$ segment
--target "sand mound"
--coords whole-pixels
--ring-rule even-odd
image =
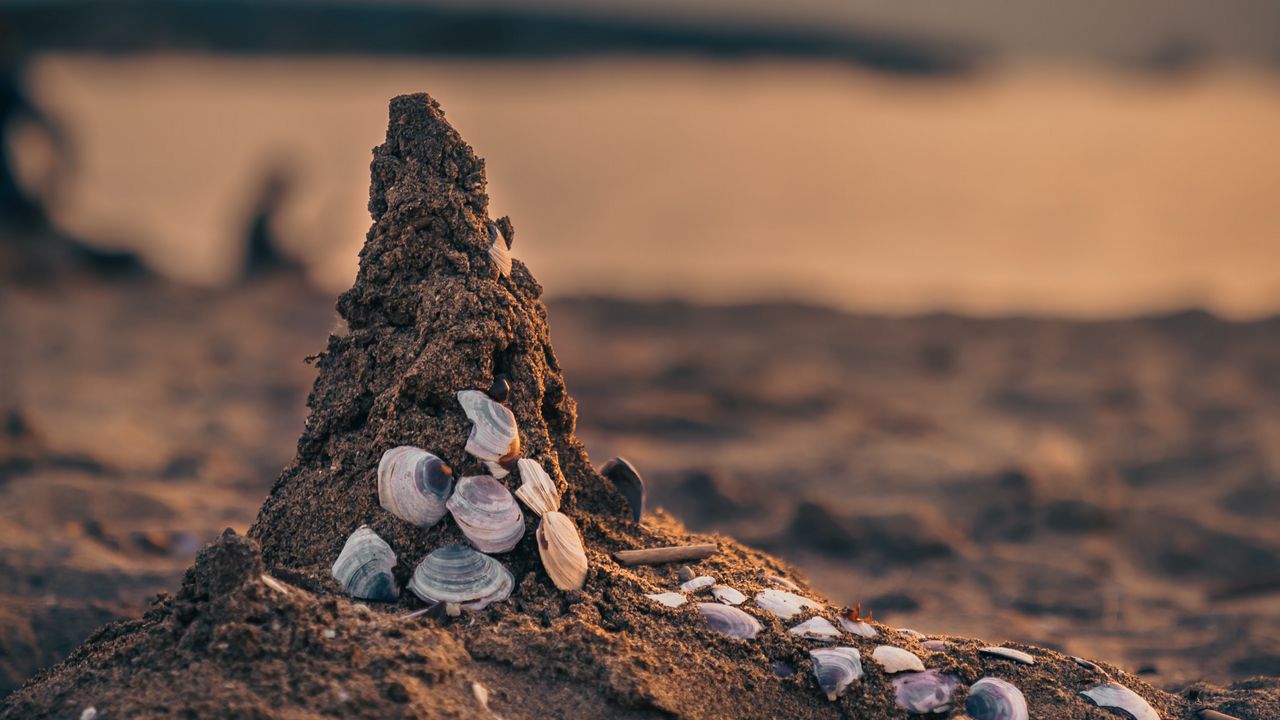
[[[1023,646],[1037,661],[1029,666],[980,653],[978,641],[952,638],[927,650],[922,637],[876,624],[876,639],[845,634],[839,642],[861,650],[867,675],[834,703],[816,687],[808,652],[819,644],[786,631],[815,613],[836,620],[835,608],[823,605],[783,621],[749,602],[742,606],[764,626],[755,640],[731,639],[706,627],[693,602],[669,609],[644,596],[678,587],[676,566],[622,568],[610,554],[629,548],[715,541],[721,552],[696,567],[750,597],[772,585],[769,576],[796,577],[776,560],[726,539],[694,536],[661,512],[634,523],[621,496],[595,471],[573,434],[576,413],[552,351],[538,284],[518,261],[507,278],[488,259],[483,164],[447,123],[435,102],[421,95],[393,99],[387,141],[375,151],[370,209],[374,217],[355,286],[338,301],[348,331],[329,340],[309,402],[312,411],[294,460],[277,481],[247,539],[228,533],[201,554],[175,598],[161,598],[144,619],[106,626],[62,664],[35,678],[5,701],[0,717],[67,717],[93,708],[97,717],[308,717],[312,716],[425,717],[901,717],[890,678],[870,657],[877,643],[906,648],[961,682],[950,715],[959,716],[968,685],[989,674],[1020,686],[1036,718],[1084,719],[1106,716],[1077,693],[1109,678],[1139,692],[1166,718],[1189,718],[1204,703],[1250,718],[1276,717],[1280,696],[1274,687],[1241,688],[1230,694],[1202,686],[1180,697],[1160,691],[1111,666],[1084,666],[1057,652]],[[348,534],[362,523],[371,525],[396,551],[401,582],[429,550],[462,538],[453,522],[420,531],[379,508],[373,472],[382,451],[398,444],[417,444],[447,459],[463,476],[483,471],[462,449],[471,426],[454,398],[457,390],[487,387],[497,372],[512,380],[510,405],[520,425],[524,456],[538,460],[564,491],[562,508],[580,526],[592,567],[581,592],[555,590],[541,567],[532,532],[500,560],[516,575],[512,598],[455,619],[404,618],[421,604],[406,593],[395,606],[351,601],[327,573]],[[801,579],[796,590],[822,603]],[[847,534],[855,530],[832,518],[831,525]],[[498,223],[509,239],[514,230],[506,219]]]

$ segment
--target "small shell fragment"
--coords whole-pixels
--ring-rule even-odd
[[[875,638],[878,634],[876,629],[868,623],[860,620],[856,621],[848,619],[842,615],[838,619],[841,627],[848,632],[855,635],[866,638]]]
[[[923,672],[925,668],[920,658],[910,651],[892,646],[880,645],[875,648],[872,653],[872,658],[884,667],[886,673],[893,674],[903,672]]]
[[[1032,665],[1036,664],[1035,658],[1026,652],[1011,648],[999,646],[990,646],[979,649],[979,653],[1010,660],[1023,664]]]
[[[711,595],[719,602],[729,605],[739,605],[746,601],[746,596],[735,588],[723,585],[716,585],[711,588]]]
[[[514,548],[524,534],[525,528],[523,515],[513,496],[504,486],[490,475],[464,477],[459,480],[453,494],[447,502],[447,506],[461,530],[476,549],[488,553],[504,553]]]
[[[1097,672],[1104,672],[1100,667],[1091,661],[1080,657],[1071,656],[1071,659],[1079,666],[1086,669]]]
[[[448,605],[459,604],[467,609],[478,610],[506,599],[514,587],[514,577],[500,562],[464,544],[450,544],[432,551],[416,568],[408,586],[411,591],[424,601],[447,603],[446,614],[450,609]]]
[[[679,607],[687,602],[686,598],[683,594],[674,592],[663,592],[665,593],[646,594],[646,597],[668,607]]]
[[[933,639],[929,640],[921,641],[921,646],[925,649],[934,652],[946,652],[950,646],[948,642],[940,639]]]
[[[447,512],[446,504],[453,490],[454,484],[452,469],[434,454],[413,446],[398,446],[385,451],[381,457],[377,470],[378,497],[381,507],[396,516],[421,528],[429,528],[439,521]]]
[[[725,605],[718,603],[697,603],[697,609],[711,629],[737,639],[753,639],[761,631],[762,627],[754,617],[735,607]]]
[[[704,575],[693,578],[681,584],[680,589],[685,592],[695,592],[710,587],[716,583],[716,578]]]
[[[536,461],[527,458],[523,458],[517,461],[518,472],[522,482],[521,486],[515,490],[515,494],[531,511],[540,516],[546,513],[559,510],[559,493],[554,482]]]
[[[520,441],[518,427],[514,414],[505,406],[493,400],[483,392],[475,390],[465,390],[457,392],[457,398],[473,427],[465,447],[466,452],[489,464],[504,465],[518,458],[520,451]]]
[[[755,597],[755,601],[758,606],[785,620],[789,619],[802,612],[807,608],[817,610],[821,609],[821,605],[809,599],[790,592],[770,588],[761,591]]]
[[[556,510],[543,515],[536,532],[540,557],[549,576],[558,589],[565,591],[581,589],[585,581],[588,569],[588,562],[579,532],[572,520]]]
[[[817,648],[810,651],[815,676],[820,687],[831,701],[835,701],[851,684],[859,680],[864,675],[859,650],[851,647]]]
[[[1144,698],[1125,686],[1115,683],[1104,683],[1079,693],[1101,707],[1122,711],[1136,720],[1160,720],[1160,716]]]
[[[891,678],[895,689],[895,700],[897,705],[906,711],[919,714],[936,713],[945,713],[951,709],[955,690],[959,687],[960,681],[954,676],[935,669],[918,672],[903,673]]]
[[[841,633],[832,623],[825,618],[817,616],[803,622],[789,629],[789,633],[803,638],[826,641],[834,640],[840,637]]]
[[[640,523],[644,511],[646,490],[643,479],[633,465],[623,457],[614,457],[601,467],[600,473],[610,480],[627,501],[632,511],[634,521]]]
[[[397,560],[391,547],[366,525],[362,525],[350,535],[332,568],[332,573],[350,596],[361,599],[391,602],[399,597],[393,570]]]
[[[922,633],[913,629],[909,628],[899,628],[898,632],[906,635],[913,638],[920,639],[924,639],[926,636]]]
[[[488,253],[491,260],[499,270],[501,276],[510,276],[512,267],[512,261],[510,250],[502,233],[494,223],[488,222],[488,229],[490,241]]]
[[[1028,710],[1025,698],[1018,688],[1004,680],[992,677],[984,677],[971,686],[964,710],[975,720],[1028,720]]]

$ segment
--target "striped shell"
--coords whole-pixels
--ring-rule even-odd
[[[456,522],[473,546],[480,551],[490,553],[502,553],[512,550],[524,534],[525,528],[523,515],[513,496],[503,485],[489,475],[461,477],[447,505]]]
[[[971,686],[964,710],[975,720],[1028,720],[1028,710],[1025,698],[1018,688],[1004,680],[992,677],[984,677]]]
[[[362,525],[349,536],[332,569],[332,574],[342,585],[348,594],[359,599],[392,602],[398,598],[398,591],[392,570],[396,563],[396,557],[391,547],[366,525]]]
[[[540,516],[546,513],[559,510],[559,493],[554,482],[536,461],[529,459],[520,459],[517,463],[518,472],[523,484],[515,490],[515,494],[531,511]]]
[[[416,595],[426,602],[458,603],[469,609],[477,610],[506,599],[514,587],[514,577],[500,562],[463,544],[451,544],[431,552],[416,568],[408,587]]]
[[[458,400],[473,426],[465,447],[466,452],[488,464],[491,470],[497,465],[503,465],[516,461],[520,452],[520,443],[518,427],[513,413],[505,406],[493,400],[483,392],[475,390],[464,390],[457,393]],[[501,469],[494,473],[496,477],[504,477],[507,471]]]
[[[487,225],[490,241],[488,253],[491,260],[499,270],[501,276],[510,276],[512,267],[512,260],[509,248],[505,238],[497,226],[490,221]]]
[[[398,446],[385,451],[380,460],[377,471],[378,494],[380,505],[395,516],[422,528],[429,528],[439,521],[447,511],[446,503],[453,490],[454,481],[451,468],[438,457],[422,449],[410,446]]]
[[[539,552],[543,565],[556,587],[565,591],[582,589],[588,569],[588,563],[580,534],[572,520],[556,510],[543,515],[536,532]]]
[[[897,705],[908,712],[921,714],[936,713],[945,713],[951,709],[955,690],[959,687],[959,680],[954,676],[935,669],[918,672],[903,673],[891,679],[895,689],[895,700]]]
[[[859,650],[851,647],[817,648],[810,651],[814,674],[820,687],[831,701],[835,701],[853,683],[858,681],[864,675]]]
[[[697,608],[703,618],[711,629],[737,639],[753,639],[762,630],[762,626],[754,617],[735,607],[717,603],[698,603]]]

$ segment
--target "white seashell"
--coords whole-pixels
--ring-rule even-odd
[[[913,653],[904,649],[891,646],[881,645],[875,648],[872,653],[872,658],[882,665],[887,673],[891,674],[910,671],[921,672],[926,670],[920,658]]]
[[[1029,654],[1025,652],[1011,648],[994,646],[980,648],[979,652],[988,655],[1010,660],[1027,665],[1032,665],[1036,664],[1035,658]]]
[[[755,597],[755,601],[758,606],[776,615],[782,619],[787,620],[800,613],[806,608],[821,609],[821,605],[813,601],[790,592],[770,588],[761,591]]]
[[[875,638],[878,634],[876,629],[868,623],[863,621],[854,621],[842,616],[838,618],[841,627],[848,632],[855,635],[866,638]]]
[[[899,628],[898,632],[906,635],[913,638],[920,639],[924,639],[926,636],[922,633],[913,629],[909,628]]]
[[[803,638],[819,640],[833,640],[840,637],[840,631],[826,619],[819,616],[805,621],[789,629],[789,633]]]
[[[456,605],[475,611],[506,599],[514,587],[514,577],[500,562],[463,544],[452,544],[433,550],[417,567],[407,587],[423,601],[446,603],[446,614]]]
[[[1097,705],[1104,708],[1121,710],[1136,720],[1160,720],[1160,716],[1144,698],[1125,686],[1115,683],[1104,683],[1079,693],[1088,698]]]
[[[706,575],[693,578],[681,584],[680,589],[685,592],[696,592],[702,589],[710,587],[716,583],[716,579]]]
[[[820,687],[826,694],[829,700],[834,701],[853,683],[859,680],[864,674],[859,651],[853,647],[816,648],[809,653],[813,664],[814,673]]]
[[[717,603],[697,603],[697,609],[710,628],[725,635],[739,639],[753,639],[763,629],[758,620],[738,608]]]
[[[672,592],[664,592],[666,593],[646,594],[646,597],[668,607],[678,607],[684,604],[687,600],[683,594]]]
[[[1017,687],[1002,679],[991,677],[983,677],[970,687],[969,694],[965,704],[965,712],[975,720],[1028,720],[1029,714],[1025,698]]]
[[[711,589],[711,593],[715,599],[722,603],[735,606],[741,604],[747,600],[746,596],[734,588],[722,585],[714,585]]]
[[[488,553],[503,553],[513,549],[525,532],[523,515],[513,496],[501,483],[489,476],[469,476],[460,479],[447,505],[459,527],[476,549]]]
[[[545,569],[557,588],[566,591],[582,589],[588,569],[588,563],[579,532],[571,519],[558,511],[552,511],[543,515],[536,532],[540,556]]]
[[[490,259],[498,268],[502,276],[510,276],[512,267],[512,260],[509,248],[503,235],[494,223],[490,222],[488,226],[490,241],[488,252]]]
[[[446,503],[453,489],[452,470],[438,457],[422,449],[410,446],[400,446],[384,451],[377,470],[379,504],[390,513],[421,528],[431,527],[447,513]]]
[[[398,591],[392,570],[396,563],[396,558],[392,548],[367,526],[362,525],[350,535],[332,568],[332,574],[352,597],[361,599],[392,602],[398,598]]]
[[[515,490],[515,495],[531,510],[540,516],[546,513],[559,510],[559,493],[554,482],[536,461],[529,459],[520,459],[517,463],[518,471],[523,484]]]
[[[503,465],[517,460],[520,450],[519,432],[514,414],[505,406],[491,399],[486,393],[475,390],[464,390],[457,393],[458,400],[473,426],[465,447],[466,452],[483,461]]]

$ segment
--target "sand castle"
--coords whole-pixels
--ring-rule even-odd
[[[386,142],[373,152],[370,229],[355,284],[337,303],[346,326],[316,358],[319,373],[308,402],[311,411],[294,461],[283,471],[246,538],[230,531],[201,553],[176,596],[162,597],[142,619],[103,627],[65,662],[37,676],[7,700],[0,717],[477,717],[902,718],[910,712],[988,720],[1104,718],[1117,707],[1142,720],[1201,717],[1205,708],[1256,718],[1280,708],[1280,699],[1200,688],[1194,697],[1163,693],[1116,667],[1039,648],[921,634],[884,625],[831,605],[780,561],[723,537],[694,536],[664,513],[643,514],[637,473],[623,462],[597,471],[574,436],[576,412],[551,345],[539,284],[508,252],[519,248],[511,221],[489,219],[483,164],[425,94],[393,99]],[[481,540],[467,522],[409,521],[401,500],[380,492],[380,466],[389,451],[440,474],[428,490],[447,506],[458,478],[486,477],[513,491],[532,478],[518,536],[512,518]],[[489,543],[511,585],[470,603],[411,592],[422,561],[446,549]],[[509,410],[518,430],[518,457],[488,457],[473,445],[476,419],[458,393],[483,392]],[[535,532],[523,530],[558,512],[579,531],[587,569],[557,577]],[[346,582],[341,559],[355,541],[374,582]],[[695,547],[704,559],[654,564],[648,550]]]

